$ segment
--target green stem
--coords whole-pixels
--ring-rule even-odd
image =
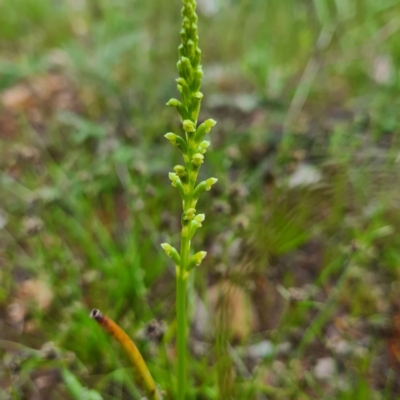
[[[191,241],[188,237],[188,226],[183,222],[181,234],[180,266],[177,266],[176,276],[177,281],[176,290],[176,303],[177,325],[177,350],[178,354],[177,367],[177,373],[178,395],[177,400],[185,400],[186,388],[186,367],[187,345],[187,318],[186,311],[187,283],[189,275],[187,268],[190,253]],[[193,206],[192,201],[193,193],[197,175],[192,176],[192,167],[190,161],[192,154],[192,150],[190,150],[191,140],[187,138],[189,150],[189,156],[185,163],[189,178],[189,192],[185,197],[183,211],[185,213]]]
[[[177,348],[178,356],[177,367],[178,389],[178,395],[177,400],[185,400],[186,384],[186,362],[187,340],[187,327],[186,304],[187,274],[185,267],[187,262],[190,249],[190,241],[187,237],[182,237],[181,246],[181,266],[178,267],[177,274],[177,282],[176,303],[177,325]]]

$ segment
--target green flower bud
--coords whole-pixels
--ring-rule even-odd
[[[192,98],[191,117],[193,120],[197,120],[200,111],[201,101],[204,95],[200,92],[197,92],[193,94]]]
[[[203,73],[201,66],[198,66],[195,71],[193,75],[194,75],[193,80],[192,88],[194,92],[196,92],[200,90]]]
[[[190,221],[194,219],[196,211],[197,210],[193,208],[189,208],[183,215],[183,219],[186,220]]]
[[[196,67],[200,64],[202,52],[201,51],[198,47],[195,52],[195,54],[193,58],[193,65],[194,69]]]
[[[206,153],[206,149],[210,146],[210,141],[205,141],[201,142],[199,147],[198,150],[199,153],[204,154]]]
[[[174,98],[170,99],[166,104],[167,106],[176,107],[177,107],[182,104],[180,101]]]
[[[188,53],[189,56],[191,56],[194,50],[194,48],[195,44],[194,44],[193,40],[189,39],[187,43]]]
[[[192,3],[191,4],[190,0],[184,0],[184,7],[182,15],[188,15],[193,16],[194,12],[194,9]]]
[[[184,56],[180,58],[180,60],[182,64],[182,67],[187,69],[189,71],[191,68],[191,63],[189,58]]]
[[[197,32],[198,28],[196,23],[192,23],[190,27],[191,28],[193,32]]]
[[[191,23],[188,17],[184,17],[182,23],[183,28],[186,30],[188,30],[190,28],[191,24]]]
[[[179,74],[181,77],[185,74],[181,60],[180,59],[177,63],[177,67]]]
[[[183,119],[187,118],[187,111],[183,104],[178,100],[174,98],[171,98],[166,104],[167,106],[176,107],[178,111],[182,118]]]
[[[197,267],[200,266],[204,258],[206,257],[207,253],[208,252],[202,251],[199,252],[195,254],[189,259],[188,264],[186,268],[189,271],[193,269],[193,268],[197,266]]]
[[[192,160],[191,160],[194,165],[198,167],[202,164],[204,163],[204,156],[202,154],[198,153],[197,153],[192,156]]]
[[[215,126],[216,122],[216,121],[212,119],[209,119],[207,120],[198,126],[198,127],[195,134],[194,139],[195,142],[198,143],[202,140],[205,134],[210,132],[212,127]]]
[[[185,56],[185,46],[182,44],[180,44],[178,48],[178,53],[179,57]],[[186,36],[186,33],[185,34]]]
[[[167,243],[162,243],[161,246],[164,250],[168,257],[172,258],[174,262],[176,265],[180,265],[180,257],[176,249],[169,244]]]
[[[172,247],[170,244],[166,243],[162,243],[161,246],[164,250],[169,257]]]
[[[173,146],[177,146],[177,140],[176,142],[177,136],[177,135],[171,132],[168,133],[163,136],[168,140],[170,141],[170,142]]]
[[[185,141],[182,137],[175,134],[171,132],[168,133],[163,136],[168,140],[169,140],[172,145],[175,146],[179,147],[181,151],[185,154],[187,153],[187,145]]]
[[[187,82],[184,78],[180,77],[181,78],[177,78],[176,81],[176,82],[183,87],[187,87],[188,86]]]
[[[179,180],[179,178],[176,173],[172,172],[168,172],[170,173],[168,175],[170,180],[172,181],[176,181],[178,178]]]
[[[186,42],[187,44],[188,39],[186,31],[183,27],[180,32],[181,40],[184,45]],[[183,49],[183,44],[182,46]]]
[[[188,57],[183,56],[182,58],[181,56],[181,68],[184,76],[188,78],[189,77],[192,75],[192,68],[190,60]]]
[[[185,188],[182,183],[182,182],[177,174],[173,172],[170,172],[169,174],[169,178],[172,182],[171,183],[172,186],[177,188],[179,193],[180,193],[182,199],[184,199],[185,195]]]
[[[199,214],[195,216],[194,220],[198,222],[198,227],[202,227],[202,223],[205,219],[205,214]]]
[[[189,120],[184,120],[182,123],[184,131],[188,133],[191,132],[195,132],[195,125],[193,121]]]
[[[201,251],[199,252],[194,255],[196,259],[197,263],[196,261],[196,266],[200,266],[205,257],[206,257],[207,253],[206,251]]]
[[[208,133],[210,132],[212,127],[215,126],[217,122],[216,121],[212,119],[209,119],[204,122],[205,126],[205,132]]]
[[[180,180],[179,179],[178,175],[175,173],[174,172],[170,172],[169,174],[169,178],[172,182],[172,186],[176,187],[176,181]]]
[[[205,181],[206,183],[206,188],[205,188],[208,192],[214,184],[219,180],[215,178],[210,178]]]
[[[185,167],[181,165],[177,165],[174,167],[174,171],[179,178],[182,178],[187,176],[187,172]]]

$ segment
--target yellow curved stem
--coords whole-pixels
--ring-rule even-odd
[[[89,316],[94,319],[110,334],[118,341],[128,356],[134,367],[136,380],[138,384],[146,393],[149,400],[162,400],[162,396],[158,389],[154,380],[150,373],[142,356],[136,346],[130,338],[116,323],[105,315],[104,315],[97,309],[93,309]]]

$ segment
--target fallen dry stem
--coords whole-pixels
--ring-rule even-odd
[[[135,377],[138,384],[146,393],[149,400],[162,400],[161,394],[157,387],[155,382],[151,375],[143,358],[136,346],[127,334],[112,320],[105,315],[104,315],[97,309],[93,309],[90,314],[90,317],[94,319],[108,332],[118,341],[125,351],[133,365],[135,372]]]

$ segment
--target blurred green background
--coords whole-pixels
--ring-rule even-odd
[[[400,3],[394,0],[198,0],[199,27],[204,71],[202,119],[213,118],[218,121],[201,175],[218,177],[219,183],[198,203],[207,218],[193,245],[209,254],[189,286],[189,314],[191,320],[188,399],[306,399],[400,399],[400,170],[400,95]],[[180,161],[179,155],[162,136],[169,131],[179,132],[177,113],[164,104],[177,94],[175,84],[181,8],[180,0],[2,0],[0,8],[0,399],[141,399],[131,379],[130,365],[122,351],[87,315],[95,306],[118,322],[136,341],[168,399],[174,399],[175,328],[174,317],[174,269],[158,245],[165,240],[178,246],[180,202],[166,174]],[[161,341],[154,337],[154,319],[166,333]]]

